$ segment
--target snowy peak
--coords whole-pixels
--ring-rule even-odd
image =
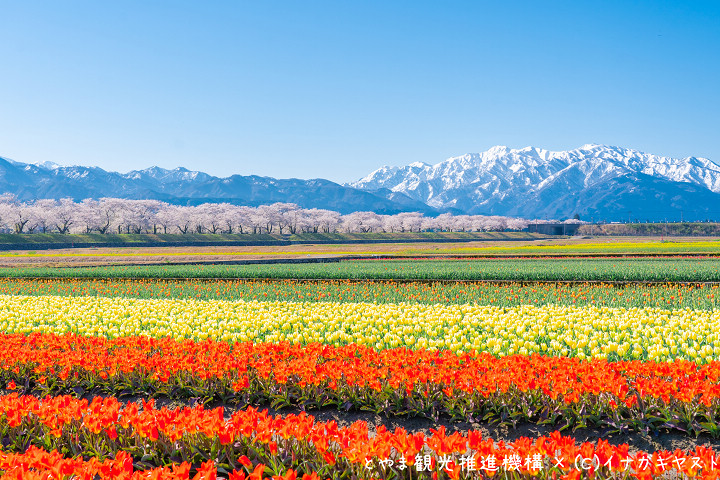
[[[53,170],[61,167],[62,166],[58,164],[50,161],[43,161],[45,162],[40,162],[33,164],[41,168],[48,170]]]
[[[456,187],[461,187],[482,177],[510,180],[510,176],[524,174],[522,178],[513,180],[523,183],[526,179],[532,182],[545,180],[571,167],[580,168],[587,172],[641,173],[666,179],[671,181],[692,183],[720,194],[720,166],[707,159],[695,157],[680,159],[658,156],[620,147],[592,144],[587,144],[573,150],[556,152],[530,147],[511,149],[505,146],[495,146],[482,153],[452,157],[431,166],[417,161],[405,167],[383,167],[349,185],[364,189],[388,188],[399,192],[399,185],[406,183],[408,179],[426,174],[429,181],[439,179]]]
[[[683,184],[682,189],[697,188],[720,195],[720,166],[707,159],[695,157],[680,159],[659,156],[621,147],[596,144],[586,144],[576,149],[565,151],[551,151],[530,146],[514,150],[506,146],[495,146],[482,153],[472,153],[450,158],[433,165],[416,162],[404,167],[384,167],[349,185],[367,191],[378,191],[383,189],[402,194],[438,209],[461,209],[468,213],[508,214],[508,210],[535,211],[542,204],[567,195],[579,196],[582,192],[606,189],[622,181],[667,182],[671,184]],[[535,205],[524,210],[517,205]]]
[[[426,167],[429,167],[429,165],[423,162],[414,162],[410,164],[409,163],[408,167],[422,169]]]
[[[133,170],[122,176],[129,179],[166,182],[191,181],[206,181],[217,178],[203,172],[195,171],[191,171],[182,167],[177,167],[171,170],[166,169],[157,166],[153,166],[142,170]]]

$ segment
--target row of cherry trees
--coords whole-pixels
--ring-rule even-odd
[[[401,213],[394,215],[381,215],[371,212],[357,212],[345,215],[332,211],[320,209],[303,209],[294,204],[282,203],[252,207],[210,203],[193,206],[178,206],[154,200],[130,200],[113,198],[91,199],[75,202],[70,199],[54,200],[46,199],[23,203],[10,195],[0,196],[0,229],[6,232],[23,233],[105,233],[273,233],[288,234],[310,232],[388,232],[451,231],[484,231],[521,230],[527,226],[527,220],[496,216],[479,216],[442,214],[436,217],[426,217],[419,213]]]

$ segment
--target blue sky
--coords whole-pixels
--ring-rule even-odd
[[[559,151],[590,143],[606,143],[674,157],[703,156],[720,163],[720,1],[514,1],[502,2],[342,1],[262,2],[0,1],[0,155],[20,161],[91,165],[122,172],[157,165],[167,168],[182,166],[218,175],[247,174],[352,181],[385,164],[403,165],[416,161],[436,163],[448,157],[485,150],[499,144],[519,148],[531,145]]]

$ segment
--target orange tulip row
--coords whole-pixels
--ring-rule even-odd
[[[7,438],[14,438],[14,430],[34,431],[33,442],[47,442],[50,437],[60,440],[64,438],[88,446],[114,446],[101,456],[113,459],[66,459],[58,453],[31,447],[24,454],[0,453],[0,468],[8,478],[33,478],[30,473],[48,472],[53,478],[62,479],[74,474],[82,478],[161,478],[186,479],[194,470],[196,480],[215,478],[218,471],[229,472],[229,479],[253,478],[292,479],[338,478],[345,472],[352,478],[448,478],[452,479],[489,478],[499,473],[508,478],[628,478],[649,479],[671,474],[711,480],[720,477],[720,455],[701,446],[690,452],[630,452],[627,444],[614,446],[605,441],[579,444],[558,432],[534,440],[525,437],[509,444],[486,439],[477,431],[446,433],[445,428],[431,429],[431,434],[409,433],[399,427],[392,433],[380,425],[371,436],[366,423],[360,422],[341,429],[334,421],[322,423],[305,414],[274,417],[251,408],[238,411],[225,420],[222,407],[208,411],[201,407],[177,409],[155,409],[153,402],[131,403],[123,407],[117,399],[78,400],[67,396],[40,398],[13,395],[0,397],[0,427],[5,429]],[[133,472],[133,457],[140,457],[144,452],[183,448],[183,440],[202,448],[207,443],[220,443],[224,448],[208,453],[217,460],[184,462],[169,468]],[[67,445],[51,442],[53,448],[66,449]],[[43,431],[33,427],[33,421],[47,429]],[[220,464],[230,458],[233,464]]]
[[[46,334],[0,335],[0,385],[14,386],[27,393],[54,394],[84,391],[128,395],[161,395],[173,398],[200,398],[206,401],[219,400],[237,405],[266,404],[311,408],[334,405],[340,408],[368,409],[399,414],[422,415],[434,418],[442,414],[464,419],[483,418],[490,420],[564,422],[569,426],[582,426],[594,421],[596,425],[645,429],[677,428],[695,433],[720,434],[717,411],[720,406],[720,361],[699,365],[681,360],[672,363],[585,361],[570,358],[517,355],[497,358],[487,354],[442,352],[399,348],[379,351],[357,345],[346,346],[270,344],[177,341],[166,338],[129,337],[112,340],[102,338]]]
[[[31,445],[24,454],[0,452],[0,471],[3,479],[16,480],[46,480],[50,479],[59,480],[74,478],[79,479],[92,479],[96,478],[126,480],[154,479],[177,480],[188,480],[190,476],[190,465],[186,463],[169,467],[160,467],[148,470],[134,470],[131,456],[124,452],[118,452],[114,459],[107,459],[101,462],[95,458],[85,461],[81,458],[65,458],[57,451],[49,452]],[[216,470],[211,462],[207,462],[198,471],[192,480],[216,480]]]
[[[319,344],[301,345],[286,343],[242,343],[178,341],[170,338],[128,337],[113,339],[80,336],[32,333],[28,334],[0,334],[0,372],[17,374],[31,366],[31,373],[42,382],[51,374],[65,381],[82,372],[93,373],[104,379],[121,374],[141,373],[152,379],[166,381],[171,377],[188,374],[199,380],[233,380],[236,389],[245,388],[251,374],[260,379],[273,379],[280,385],[296,379],[298,386],[330,384],[331,388],[341,381],[350,386],[361,386],[380,391],[384,382],[393,387],[404,386],[408,393],[418,384],[433,384],[468,393],[481,392],[487,396],[495,392],[506,392],[514,385],[521,391],[540,389],[550,397],[575,401],[584,393],[612,393],[625,400],[631,390],[668,401],[671,397],[685,401],[697,399],[708,406],[720,396],[720,362],[716,361],[701,365],[686,361],[662,362],[583,360],[575,358],[513,355],[498,358],[486,353],[473,352],[458,354],[448,351],[410,350],[403,347],[378,351],[358,344],[337,347]]]
[[[86,461],[80,458],[65,458],[55,450],[51,452],[32,446],[23,454],[17,454],[0,452],[0,473],[3,479],[12,480],[96,480],[100,479],[119,480],[191,480],[218,480],[217,469],[210,460],[200,466],[191,478],[191,466],[186,462],[169,466],[142,470],[134,469],[132,459],[126,452],[119,451],[113,459],[107,459],[101,462],[94,458]],[[259,463],[249,475],[242,471],[233,470],[227,478],[231,480],[320,480],[316,474],[304,474],[300,478],[294,470],[289,469],[282,475],[264,476],[266,466]]]

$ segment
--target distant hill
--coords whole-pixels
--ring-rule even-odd
[[[336,211],[344,214],[359,211],[372,211],[383,214],[416,211],[432,214],[436,211],[423,203],[403,195],[381,190],[378,194],[368,192],[321,179],[306,180],[234,175],[226,178],[219,178],[203,173],[180,168],[169,170],[157,167],[126,173],[109,172],[97,167],[62,166],[48,162],[38,165],[17,162],[0,157],[0,192],[14,194],[21,200],[73,198],[76,202],[88,198],[111,197],[129,199],[154,199],[173,204],[191,205],[226,202],[238,205],[256,206],[281,202],[294,203],[304,208],[318,208]]]

